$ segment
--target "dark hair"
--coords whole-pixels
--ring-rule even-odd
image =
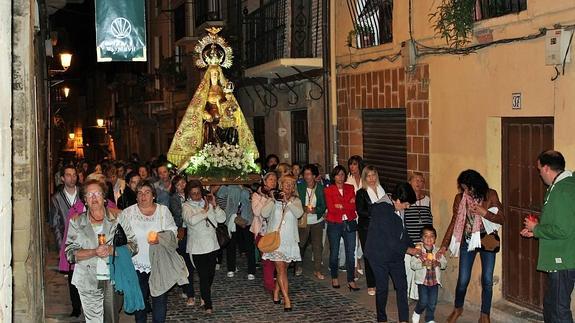
[[[538,159],[539,163],[543,166],[549,166],[550,169],[556,172],[561,172],[565,170],[565,161],[564,157],[560,152],[553,150],[547,150],[539,154]]]
[[[140,177],[140,176],[137,170],[133,170],[127,174],[125,178],[126,183],[129,183],[133,177],[137,176]]]
[[[436,238],[437,236],[437,232],[433,225],[424,225],[421,230],[420,235],[422,238],[423,236],[425,231],[428,231],[433,233]]]
[[[347,179],[347,172],[344,166],[340,165],[338,165],[334,167],[330,173],[330,182],[333,184],[335,184],[335,178],[338,173],[343,172],[344,174],[344,183]]]
[[[186,200],[190,195],[190,193],[193,188],[200,188],[201,191],[203,187],[201,182],[198,180],[190,180],[187,184],[185,190],[185,194]]]
[[[356,163],[358,164],[359,172],[361,173],[364,167],[363,159],[361,156],[357,155],[352,155],[348,160],[348,168],[352,163]]]
[[[403,203],[407,202],[410,204],[414,204],[417,200],[416,194],[412,187],[409,183],[405,182],[400,182],[402,183],[397,184],[395,191],[392,195],[392,199],[395,201],[398,200]]]
[[[77,171],[74,165],[72,164],[65,164],[67,165],[62,166],[60,170],[60,176],[63,177],[65,173],[65,170],[68,169],[72,169],[77,172]]]
[[[125,164],[122,162],[117,162],[113,165],[118,169],[121,168],[125,168]]]
[[[278,156],[274,154],[270,154],[266,157],[265,162],[264,168],[265,167],[267,167],[269,161],[274,157],[279,164],[279,160],[280,161]]]
[[[303,167],[301,172],[302,174],[307,170],[309,170],[315,177],[319,176],[319,170],[317,166],[313,164],[308,164]]]
[[[184,177],[180,175],[177,175],[173,177],[171,182],[170,193],[173,194],[176,192],[176,187],[177,183],[181,180],[184,180],[185,182],[185,178]],[[187,183],[186,184],[187,186]]]
[[[105,201],[106,201],[107,191],[108,193],[108,188],[107,184],[103,183],[99,180],[95,179],[91,179],[84,182],[81,187],[80,194],[81,192],[81,197],[84,202],[86,202],[85,196],[86,194],[87,187],[94,184],[99,186],[103,195],[102,196],[104,200]]]
[[[109,165],[106,169],[104,173],[106,176],[107,177],[111,177],[112,175],[116,175],[117,177],[117,168],[113,165]]]
[[[156,189],[152,183],[148,180],[144,180],[139,183],[138,184],[136,188],[136,193],[138,193],[138,191],[144,187],[146,187],[150,188],[153,197],[155,198],[157,197],[157,193]]]
[[[474,198],[479,198],[485,200],[487,196],[489,189],[488,183],[486,181],[479,172],[469,169],[460,173],[457,179],[457,182],[459,189],[463,190],[462,185],[466,185]]]

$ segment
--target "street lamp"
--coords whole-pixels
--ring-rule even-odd
[[[72,54],[68,53],[61,53],[60,55],[60,59],[62,67],[66,70],[70,67],[72,58]]]
[[[97,126],[100,127],[104,127],[104,119],[97,119],[96,122],[97,122]]]
[[[66,86],[64,86],[63,89],[64,97],[67,98],[68,98],[70,90],[70,88]]]
[[[73,140],[75,137],[75,133],[71,132],[73,133],[69,133],[68,136],[70,140]]]

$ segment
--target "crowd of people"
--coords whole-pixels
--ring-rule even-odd
[[[322,281],[328,269],[332,288],[340,288],[339,273],[345,271],[346,287],[351,292],[361,291],[356,280],[365,275],[368,295],[375,296],[378,321],[388,321],[386,310],[389,276],[395,284],[399,322],[419,322],[421,316],[433,323],[442,271],[447,265],[446,251],[460,258],[454,308],[447,322],[456,322],[461,314],[476,254],[481,258],[481,322],[490,322],[493,277],[497,248],[483,244],[483,237],[496,234],[503,222],[503,209],[498,196],[478,171],[469,170],[462,171],[457,180],[458,193],[453,202],[453,217],[439,245],[423,174],[414,171],[405,183],[398,183],[391,192],[385,192],[376,167],[364,164],[361,156],[352,156],[346,167],[338,165],[328,174],[322,174],[318,165],[281,164],[277,156],[269,155],[262,164],[262,181],[253,185],[212,185],[205,188],[199,180],[187,180],[185,176],[175,174],[164,158],[150,165],[135,160],[129,163],[107,161],[93,165],[86,161],[62,166],[56,176],[58,187],[52,198],[49,221],[60,249],[60,270],[68,275],[73,316],[85,315],[87,322],[117,322],[120,305],[133,311],[136,322],[146,322],[148,313],[152,313],[153,322],[165,322],[168,291],[177,283],[188,306],[201,306],[207,314],[214,311],[211,289],[216,271],[221,269],[224,251],[228,279],[238,275],[237,260],[238,252],[247,258],[246,280],[255,280],[258,264],[262,272],[262,285],[275,304],[283,304],[283,311],[290,312],[294,306],[289,290],[288,268],[293,267],[295,275],[301,275],[304,268],[312,268],[313,277]],[[526,220],[523,236],[546,239],[556,233],[544,227],[545,221]],[[111,281],[133,278],[140,291],[123,291],[123,298],[115,292]],[[260,240],[273,233],[279,234],[281,242],[270,251],[258,251]],[[124,245],[134,268],[116,267],[113,263],[120,255],[115,249]],[[547,184],[560,188],[571,182],[549,176]],[[568,280],[569,276],[553,275],[554,287]],[[418,300],[415,310],[409,315],[408,298]],[[225,245],[219,239],[221,230],[226,230],[230,237]],[[556,268],[547,259],[539,263],[544,270]],[[194,290],[194,271],[199,279],[199,299]],[[549,170],[547,159],[540,157],[541,170]],[[324,248],[330,252],[326,267],[323,261]],[[172,277],[168,284],[158,276]],[[311,257],[305,257],[306,251],[311,244]]]

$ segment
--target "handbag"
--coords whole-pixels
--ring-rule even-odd
[[[358,229],[358,225],[356,220],[345,220],[344,223],[344,231],[347,232],[356,232]]]
[[[493,231],[493,232],[489,234],[485,233],[481,233],[481,249],[485,251],[492,252],[496,253],[500,251],[500,238],[497,232],[498,231]]]
[[[234,222],[235,224],[243,229],[245,229],[246,228],[248,224],[247,220],[242,217],[239,214],[235,217]]]
[[[280,245],[281,241],[280,232],[282,224],[284,219],[285,213],[285,206],[282,209],[282,216],[277,230],[272,232],[267,233],[261,237],[257,245],[258,249],[263,253],[269,253],[274,251],[278,249]]]
[[[298,220],[298,228],[300,228],[305,229],[307,226],[307,215],[305,212]]]
[[[228,229],[226,225],[224,224],[219,224],[216,226],[208,219],[210,218],[206,218],[206,221],[215,229],[216,233],[217,240],[220,247],[221,248],[225,248],[229,243],[231,239],[229,235]]]

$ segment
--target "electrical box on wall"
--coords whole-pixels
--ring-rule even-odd
[[[546,60],[545,58],[546,65],[560,65],[564,63],[569,63],[571,54],[570,46],[570,42],[572,39],[573,30],[557,29],[553,29],[546,32],[546,52],[545,50]]]
[[[413,68],[416,64],[416,49],[415,44],[413,40],[409,39],[401,43],[401,54],[404,68],[409,71],[413,69]]]

